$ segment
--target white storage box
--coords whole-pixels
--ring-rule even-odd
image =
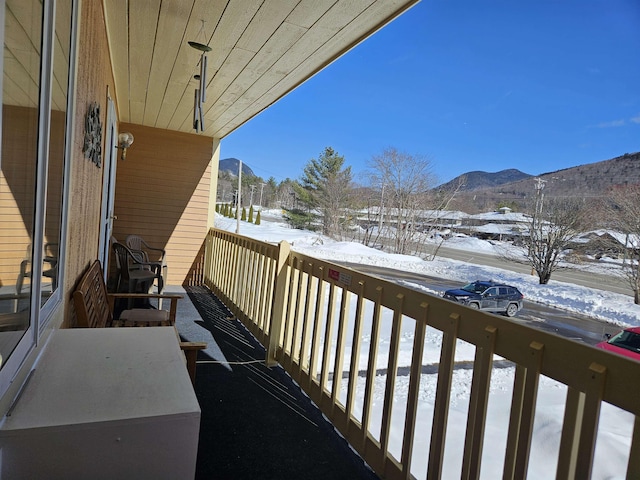
[[[62,329],[55,332],[15,406],[0,428],[0,478],[95,479],[185,479],[194,478],[200,421],[200,410],[173,327]]]

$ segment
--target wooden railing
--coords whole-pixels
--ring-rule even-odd
[[[495,448],[485,439],[492,373],[498,362],[513,366],[512,393],[502,468],[503,478],[522,479],[527,477],[540,381],[545,376],[562,385],[566,392],[556,457],[556,479],[591,479],[601,409],[604,401],[632,414],[630,446],[626,468],[628,478],[640,478],[640,366],[637,362],[530,327],[508,318],[487,314],[325,261],[290,251],[286,241],[276,246],[212,228],[206,239],[204,275],[206,285],[217,294],[266,348],[268,364],[279,363],[306,392],[349,443],[381,477],[393,479],[422,478],[441,478],[451,401],[451,390],[456,364],[456,348],[462,340],[474,346],[476,356],[467,368],[472,368],[462,460],[456,478],[479,478],[484,449]],[[416,428],[420,401],[420,383],[425,367],[427,329],[440,335],[440,347],[434,367],[437,374],[430,433]],[[402,392],[403,404],[398,410],[398,372],[408,375],[408,391]],[[374,421],[374,404],[382,401],[381,412]],[[417,443],[429,445],[426,451],[414,452]],[[379,378],[386,378],[380,393]],[[420,469],[416,457],[427,466]],[[412,348],[400,347],[410,340]]]

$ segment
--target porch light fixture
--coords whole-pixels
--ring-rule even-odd
[[[123,132],[118,135],[118,145],[115,147],[122,150],[121,156],[121,160],[126,160],[126,150],[133,144],[134,140],[132,133],[128,132]]]
[[[200,74],[194,76],[199,82],[199,88],[195,89],[194,102],[193,127],[196,131],[196,132],[204,130],[203,119],[203,109],[202,104],[206,102],[206,85],[207,55],[205,55],[213,49],[206,44],[195,41],[189,41],[188,44],[193,48],[201,52],[199,66],[200,64]],[[202,36],[206,42],[206,36],[204,30],[205,21],[202,19],[202,25],[198,36]]]

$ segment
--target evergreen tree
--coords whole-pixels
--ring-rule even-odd
[[[318,159],[311,159],[304,169],[300,182],[293,185],[294,191],[299,201],[306,206],[308,215],[313,211],[318,211],[322,222],[322,233],[335,238],[346,227],[350,217],[346,211],[349,207],[352,176],[351,167],[343,168],[345,159],[330,147],[326,147]]]

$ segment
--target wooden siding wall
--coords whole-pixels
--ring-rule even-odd
[[[134,234],[141,235],[151,246],[163,248],[167,251],[168,277],[164,284],[181,285],[189,280],[191,270],[198,261],[201,248],[208,230],[208,221],[211,175],[211,163],[214,142],[212,138],[200,135],[183,133],[130,124],[119,124],[120,132],[132,132],[135,143],[128,149],[125,161],[118,160],[116,185],[114,235],[119,242],[124,242],[127,235]]]
[[[109,91],[117,105],[113,78],[103,9],[101,1],[82,1],[78,48],[78,62],[74,140],[72,151],[70,206],[67,239],[66,271],[64,289],[66,299],[70,300],[75,285],[82,274],[98,254],[103,167],[98,167],[83,156],[84,120],[88,106],[93,102],[99,103],[102,126],[106,124],[107,96]],[[69,326],[74,322],[73,316],[67,308],[64,325]],[[105,128],[103,128],[102,142],[104,151]],[[72,303],[68,301],[67,306]]]
[[[35,193],[35,175],[38,111],[33,108],[3,105],[2,140],[2,168],[0,172],[0,286],[14,285],[19,271],[21,261],[25,258],[28,246],[31,242]]]
[[[36,159],[38,110],[34,108],[3,105],[2,168],[0,176],[0,286],[15,284],[21,262],[27,255],[27,248],[31,245],[35,192],[35,171]],[[62,182],[60,175],[62,165],[64,146],[64,112],[54,111],[51,116],[52,121],[50,138],[49,177],[47,192],[47,222],[45,226],[45,242],[58,242],[59,234],[60,202]]]

